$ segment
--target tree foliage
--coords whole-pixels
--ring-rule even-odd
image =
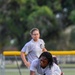
[[[74,24],[75,24],[75,1],[73,0],[69,1],[67,0],[63,1],[65,0],[40,0],[42,1],[38,0],[0,0],[0,36],[1,34],[0,39],[0,47],[1,51],[5,46],[5,49],[8,43],[11,45],[13,45],[9,42],[13,39],[17,39],[16,40],[14,43],[15,47],[16,46],[20,51],[21,49],[26,42],[30,40],[30,37],[29,32],[31,28],[36,27],[40,29],[41,37],[42,38],[45,40],[47,49],[67,49],[69,48],[65,45],[67,47],[63,48],[63,45],[65,43],[60,41],[63,40],[65,41],[65,38],[64,40],[65,34],[63,38],[62,35],[61,37],[63,31],[68,27]],[[72,46],[73,45],[69,44],[69,47],[72,48]],[[71,37],[73,37],[72,35]]]

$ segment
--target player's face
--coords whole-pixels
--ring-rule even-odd
[[[44,57],[41,57],[40,60],[40,65],[43,69],[44,68],[48,65],[48,59]]]
[[[38,30],[36,30],[32,33],[31,37],[32,37],[34,41],[38,41],[39,37],[40,39],[40,34]]]

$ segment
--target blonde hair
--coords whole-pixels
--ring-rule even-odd
[[[34,28],[30,30],[30,35],[32,35],[34,31],[39,31],[39,29],[38,28]]]

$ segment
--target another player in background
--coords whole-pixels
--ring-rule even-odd
[[[45,44],[43,40],[41,39],[40,38],[40,33],[38,28],[33,28],[32,30],[31,28],[30,34],[32,38],[30,41],[25,44],[21,51],[21,57],[25,65],[29,68],[31,63],[34,59],[38,58],[42,52],[47,51],[45,47]],[[26,56],[24,55],[27,54]],[[26,58],[27,56],[27,60]]]

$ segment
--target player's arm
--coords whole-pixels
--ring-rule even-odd
[[[30,63],[26,60],[25,54],[26,53],[21,51],[21,57],[23,61],[27,68],[28,67],[29,68],[30,67]]]
[[[55,65],[54,68],[53,74],[51,75],[61,75],[61,70],[58,65]]]
[[[42,39],[42,44],[40,46],[42,50],[42,52],[48,51],[47,50],[45,47],[45,43]]]
[[[36,75],[36,72],[37,68],[36,70],[37,65],[37,61],[35,61],[38,59],[33,60],[30,66],[30,75]]]

